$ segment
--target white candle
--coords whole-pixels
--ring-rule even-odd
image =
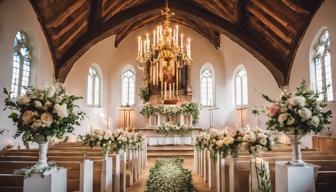
[[[167,88],[167,82],[164,82],[164,97],[166,100],[167,96],[167,90],[166,92]]]
[[[150,41],[149,37],[149,33],[146,33],[146,47],[147,45],[146,49],[149,50]]]
[[[154,29],[153,31],[153,46],[155,46],[156,38],[156,33]]]
[[[158,86],[159,80],[159,68],[158,63],[156,67],[157,72],[156,79],[157,82],[156,83]]]
[[[179,38],[178,32],[178,28],[179,30],[178,25],[176,25],[176,37],[175,35],[176,40],[175,41],[177,42],[175,42],[178,46],[178,36]]]
[[[181,49],[183,49],[183,36],[185,35],[181,34]]]
[[[160,39],[159,34],[159,27],[158,25],[156,30],[158,31],[156,31],[157,37],[156,42],[158,45],[159,41],[159,37]]]
[[[169,99],[173,98],[172,97],[172,86],[170,82],[169,87]]]
[[[140,54],[142,57],[142,40],[140,38]]]
[[[173,83],[173,87],[172,89],[173,93],[173,96],[175,96],[175,83]]]
[[[189,37],[188,39],[187,42],[188,40],[187,51],[187,55],[190,59],[191,58],[191,54],[190,45],[191,41]]]

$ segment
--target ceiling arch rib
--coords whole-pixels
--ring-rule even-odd
[[[303,35],[316,11],[324,0],[287,0],[273,1],[251,0],[228,0],[224,1],[214,0],[169,0],[169,7],[177,13],[173,21],[193,29],[209,40],[215,47],[219,47],[219,35],[224,34],[246,49],[264,64],[271,72],[280,86],[287,85],[294,57]],[[116,35],[116,46],[132,31],[148,24],[152,24],[161,21],[159,11],[164,6],[165,0],[67,0],[61,1],[39,0],[30,0],[39,20],[46,37],[53,58],[56,77],[63,82],[74,63],[86,50],[99,41],[111,35]]]

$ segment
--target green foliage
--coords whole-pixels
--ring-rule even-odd
[[[188,132],[187,128],[184,126],[177,125],[173,124],[170,122],[166,122],[164,123],[159,126],[155,128],[156,132],[163,134],[168,135],[172,133],[173,134],[178,134],[182,136],[186,135]]]
[[[256,167],[257,173],[259,178],[261,179],[258,186],[258,190],[254,191],[257,192],[272,192],[272,185],[269,172],[268,173],[267,168],[266,170],[264,163],[263,165],[262,163],[261,168]]]
[[[147,183],[147,192],[194,192],[195,190],[192,184],[192,178],[191,171],[182,167],[183,159],[169,158],[167,159],[161,159],[157,160],[155,166],[150,170],[150,174]]]
[[[140,88],[139,94],[138,94],[143,103],[145,103],[149,101],[150,97],[150,91],[148,87],[143,87],[145,88]]]
[[[85,118],[85,113],[79,110],[77,105],[74,103],[78,100],[82,99],[82,97],[73,95],[67,95],[63,86],[57,83],[53,86],[50,86],[44,89],[40,89],[33,87],[28,88],[26,95],[16,98],[12,98],[10,93],[6,88],[2,89],[5,96],[5,105],[4,110],[10,110],[11,112],[8,117],[12,120],[17,129],[14,138],[21,136],[24,142],[30,141],[37,142],[45,142],[55,137],[60,138],[66,133],[72,133],[75,127],[80,125],[80,122]]]
[[[190,102],[192,103],[186,103],[181,105],[181,113],[185,115],[191,115],[193,118],[193,122],[191,123],[195,124],[197,123],[199,119],[200,109],[199,105],[198,103],[194,103]]]

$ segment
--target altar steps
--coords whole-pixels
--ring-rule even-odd
[[[156,145],[154,146],[148,146],[147,151],[148,158],[170,157],[172,157],[191,158],[193,158],[194,153],[193,148],[193,146],[189,145]]]

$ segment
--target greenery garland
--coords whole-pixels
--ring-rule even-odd
[[[180,134],[178,135],[184,136],[188,131],[186,127],[184,126],[182,126],[176,125],[170,122],[166,122],[164,123],[159,126],[155,128],[156,132],[163,134],[167,135],[166,136],[170,134],[171,133]]]
[[[191,171],[182,167],[183,161],[182,159],[170,158],[165,159],[161,159],[157,160],[155,166],[150,170],[150,174],[147,183],[147,192],[194,192],[195,190],[192,184],[192,178]]]
[[[150,104],[146,105],[144,105],[140,112],[140,114],[141,114],[148,118],[149,116],[154,115],[160,114],[170,117],[177,115],[183,114],[184,115],[191,115],[193,118],[193,124],[196,124],[198,121],[199,120],[200,108],[198,103],[194,103],[190,102],[192,103],[185,103],[180,106],[160,105],[154,106]]]

